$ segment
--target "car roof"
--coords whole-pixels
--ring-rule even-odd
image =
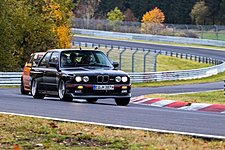
[[[91,51],[96,52],[97,51],[102,52],[100,50],[86,49],[50,49],[52,50],[48,50],[47,52],[51,52],[55,51],[59,52],[68,51]]]
[[[38,55],[45,54],[47,52],[35,52],[32,54]]]

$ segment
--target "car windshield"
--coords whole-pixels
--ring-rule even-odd
[[[62,68],[79,67],[89,66],[104,67],[112,67],[112,65],[105,54],[103,52],[97,51],[73,50],[74,51],[69,50],[71,51],[63,51],[61,54],[60,65]]]

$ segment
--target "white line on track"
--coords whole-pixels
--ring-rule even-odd
[[[163,133],[177,134],[193,136],[205,138],[225,139],[225,136],[220,136],[204,134],[192,133],[186,132],[172,131],[168,130],[164,130],[148,128],[137,127],[131,126],[117,125],[113,124],[109,124],[93,122],[84,121],[74,120],[58,118],[48,117],[32,115],[21,114],[15,113],[4,112],[0,112],[0,114],[12,115],[19,116],[28,117],[32,117],[36,118],[52,120],[68,122],[78,123],[89,124],[104,126],[120,128],[129,129],[140,130],[156,132]]]

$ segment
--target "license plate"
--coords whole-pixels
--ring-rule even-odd
[[[114,90],[114,85],[94,85],[93,88],[93,90]]]

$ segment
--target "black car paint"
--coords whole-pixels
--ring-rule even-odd
[[[47,66],[40,66],[40,64],[41,60],[38,65],[39,66],[33,67],[31,69],[31,76],[32,80],[35,79],[38,81],[39,85],[39,92],[46,95],[57,96],[58,94],[58,89],[59,81],[62,80],[66,83],[66,90],[69,95],[75,98],[84,98],[84,99],[96,97],[94,98],[130,98],[131,96],[131,90],[130,79],[127,73],[124,72],[116,69],[115,69],[112,64],[112,67],[87,66],[79,67],[68,68],[64,68],[60,67],[60,64],[49,63],[49,59]],[[110,84],[115,85],[115,88],[117,88],[123,86],[128,86],[127,93],[118,93],[122,90],[115,89],[115,90],[115,92],[109,91],[99,91],[95,93],[94,91],[89,89],[88,91],[86,88],[86,92],[79,94],[74,93],[74,91],[78,85],[83,85],[84,87],[92,85],[92,86],[98,84]],[[120,83],[110,80],[109,83],[97,83],[91,79],[93,78],[93,79],[99,75],[110,75],[108,76],[115,79],[116,76],[126,76],[128,77],[128,81],[124,83],[120,82]],[[90,82],[86,83],[82,82],[79,83],[75,82],[75,76],[89,76],[90,78]],[[58,56],[60,61],[60,59],[62,50],[59,50],[55,49],[57,50],[52,50],[48,51],[45,55],[47,55],[47,53],[59,52]],[[116,64],[115,66],[119,65],[115,63]],[[42,59],[44,59],[44,55]]]

